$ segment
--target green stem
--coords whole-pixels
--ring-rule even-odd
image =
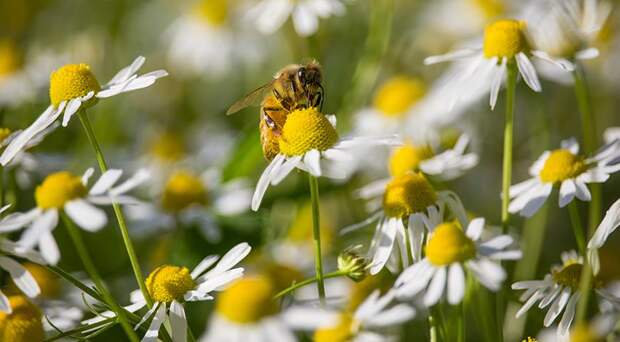
[[[124,311],[115,301],[110,294],[97,270],[78,229],[71,220],[67,217],[65,213],[61,211],[60,215],[70,236],[87,273],[88,273],[97,288],[111,309],[116,313],[122,327],[131,341],[136,342],[139,340],[137,336],[128,321]]]
[[[413,265],[414,261],[411,244],[408,224],[405,224],[405,240],[407,252],[408,262],[409,260],[409,265]]]
[[[318,179],[310,174],[308,174],[311,197],[312,207],[313,236],[315,247],[315,270],[317,281],[317,286],[319,298],[322,305],[325,305],[325,292],[323,272],[320,230],[319,198]]]
[[[0,207],[4,206],[6,202],[6,190],[5,173],[5,169],[4,167],[0,165]]]
[[[276,294],[273,298],[274,300],[282,297],[300,288],[308,285],[318,281],[318,277],[313,277],[294,284]],[[335,272],[328,273],[323,275],[323,279],[327,279],[334,278],[347,275],[347,272],[341,271],[333,271]]]
[[[112,324],[116,318],[112,317],[99,322],[88,325],[83,325],[73,329],[63,332],[44,340],[46,342],[50,342],[55,341],[61,339],[65,337],[72,337],[72,335],[78,334],[84,331],[89,330],[100,327],[102,327],[108,324]]]
[[[586,243],[582,224],[581,219],[577,205],[576,200],[572,200],[568,205],[569,214],[572,228],[575,236],[576,241],[580,255],[584,256],[586,255],[585,244]]]
[[[145,284],[144,279],[133,244],[131,240],[124,216],[118,203],[113,203],[113,208],[118,224],[126,250],[128,254],[135,278],[144,297],[149,308],[152,307],[153,303]],[[90,143],[94,150],[99,167],[102,173],[108,170],[108,167],[92,126],[88,117],[85,111],[81,110],[78,115]]]
[[[56,266],[51,265],[47,265],[46,268],[58,276],[65,279],[73,285],[87,294],[93,298],[105,304],[105,301],[98,292],[94,289],[88,286],[72,275],[71,274]]]
[[[510,199],[509,194],[509,190],[511,182],[512,168],[513,137],[514,115],[514,108],[516,88],[517,74],[516,64],[510,63],[507,69],[506,98],[505,120],[504,133],[503,163],[502,182],[502,193],[501,216],[502,230],[505,235],[508,231],[509,217],[508,208]]]
[[[463,301],[459,306],[460,311],[459,309],[457,312],[457,342],[465,342],[466,331],[464,330],[466,329],[465,324],[465,305]]]

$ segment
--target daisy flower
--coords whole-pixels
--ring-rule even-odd
[[[211,318],[206,333],[198,340],[202,342],[227,342],[244,341],[267,342],[273,341],[284,342],[293,342],[297,340],[292,330],[285,322],[279,307],[279,303],[272,298],[278,291],[276,284],[268,276],[258,274],[238,280],[226,289],[217,299],[214,313]]]
[[[179,169],[170,174],[159,196],[159,204],[143,203],[127,206],[127,214],[129,218],[138,224],[137,229],[153,231],[156,227],[173,228],[177,225],[175,221],[178,217],[180,222],[189,225],[197,223],[205,238],[215,243],[221,239],[221,232],[213,220],[213,215],[235,216],[248,210],[252,193],[250,188],[244,180],[239,180],[222,183],[221,177],[218,170],[212,169],[199,176],[189,170]]]
[[[564,312],[558,325],[556,331],[557,337],[567,336],[571,328],[572,323],[575,316],[576,307],[580,297],[580,279],[583,266],[583,257],[579,256],[576,251],[563,252],[561,256],[562,261],[562,265],[557,265],[552,268],[550,273],[546,275],[543,280],[522,281],[512,284],[512,290],[525,290],[520,299],[525,302],[521,309],[517,312],[516,317],[519,317],[526,312],[537,303],[539,308],[542,309],[549,307],[544,319],[544,326],[548,327],[552,325],[562,312]],[[597,294],[601,298],[608,300],[612,300],[616,303],[620,303],[620,298],[616,297],[601,286],[601,281],[595,278],[593,285]]]
[[[533,178],[511,186],[509,191],[511,200],[508,209],[510,213],[519,213],[523,216],[530,217],[542,206],[551,193],[554,185],[559,185],[559,206],[563,207],[570,203],[575,197],[583,201],[590,201],[591,195],[586,184],[591,183],[602,183],[608,180],[609,175],[620,170],[620,164],[617,159],[620,155],[620,141],[614,141],[602,147],[594,156],[587,158],[579,154],[579,145],[573,137],[572,139],[562,141],[561,148],[551,151],[545,151],[529,169],[529,173]]]
[[[425,306],[429,307],[438,303],[445,291],[448,303],[455,305],[461,302],[465,294],[466,284],[464,268],[468,271],[484,286],[492,291],[497,291],[506,277],[506,273],[497,261],[506,260],[515,260],[521,258],[521,250],[507,249],[514,243],[513,238],[508,235],[499,235],[483,241],[481,239],[485,223],[484,219],[478,218],[471,221],[465,231],[453,223],[443,223],[432,229],[425,247],[425,258],[402,272],[395,284],[396,293],[399,298],[411,298],[424,291],[423,301]]]
[[[36,207],[24,213],[13,213],[0,221],[0,232],[8,232],[15,231],[27,226],[20,239],[19,243],[28,248],[38,245],[39,249],[45,260],[52,264],[56,264],[60,258],[60,252],[51,231],[58,225],[59,214],[64,213],[80,227],[87,231],[95,232],[107,225],[107,217],[104,211],[95,205],[103,205],[134,203],[138,200],[125,194],[149,178],[145,172],[138,172],[126,181],[114,187],[122,174],[121,170],[107,170],[89,190],[88,181],[94,172],[91,167],[81,177],[65,171],[58,172],[48,175],[42,183],[35,189],[35,197]]]
[[[202,0],[197,2],[180,17],[171,24],[164,36],[169,45],[168,58],[174,68],[185,74],[194,75],[208,74],[222,76],[233,67],[236,62],[256,63],[264,56],[264,50],[261,45],[257,44],[256,33],[233,23],[231,19],[236,18],[234,3],[227,0]]]
[[[376,184],[371,188],[362,189],[361,197],[376,200],[380,208],[370,215],[368,219],[358,224],[343,229],[342,234],[368,225],[377,221],[376,229],[369,248],[369,255],[372,259],[370,274],[376,274],[386,266],[393,272],[397,272],[400,265],[409,266],[409,259],[419,260],[425,231],[430,229],[443,222],[446,206],[452,215],[461,222],[467,222],[465,210],[457,196],[449,191],[436,191],[431,184],[423,174],[409,171],[395,177],[381,187]]]
[[[336,131],[336,118],[332,116],[325,116],[315,108],[308,108],[293,111],[288,115],[279,138],[279,152],[273,159],[261,175],[252,198],[251,206],[254,211],[258,210],[263,197],[269,185],[277,185],[292,171],[296,168],[307,172],[316,177],[323,176],[336,179],[345,179],[355,168],[355,158],[353,158],[353,150],[378,145],[397,145],[401,143],[394,137],[356,137],[340,139]]]
[[[587,247],[588,251],[588,259],[592,267],[594,274],[597,274],[600,268],[598,253],[598,249],[604,245],[609,237],[620,225],[620,199],[615,202],[612,205],[607,211],[605,216],[588,243]]]
[[[13,311],[8,313],[0,311],[0,326],[3,326],[0,330],[0,340],[4,341],[19,342],[43,341],[45,338],[45,333],[43,327],[41,310],[24,296],[20,295],[10,296],[9,301]]]
[[[136,329],[151,318],[151,323],[142,341],[157,341],[161,325],[165,322],[169,322],[171,327],[171,337],[174,342],[185,342],[187,337],[187,324],[184,306],[185,302],[205,301],[213,299],[210,292],[217,291],[222,291],[237,279],[243,276],[244,269],[240,267],[233,268],[250,253],[251,247],[246,243],[240,243],[227,252],[221,259],[216,255],[206,256],[191,272],[187,267],[168,265],[164,265],[157,268],[150,273],[145,281],[148,292],[155,304],[143,315],[141,321],[136,325]],[[128,312],[135,312],[147,306],[147,304],[139,289],[130,294],[131,305],[124,307]],[[86,325],[91,325],[116,316],[112,311],[100,312],[97,317],[81,322]],[[96,328],[100,329],[108,326],[104,325]],[[115,324],[114,320],[109,324]]]
[[[536,71],[529,57],[539,57],[538,51],[532,49],[527,37],[527,24],[523,21],[508,19],[494,21],[486,26],[482,44],[474,47],[455,51],[442,55],[429,57],[424,60],[426,65],[449,61],[458,62],[460,67],[452,76],[454,80],[446,85],[446,92],[453,98],[450,102],[451,107],[463,97],[467,97],[471,94],[482,94],[490,91],[490,107],[494,109],[501,86],[506,77],[507,69],[515,64],[525,83],[533,90],[539,93],[542,89]],[[546,59],[555,63],[559,66],[565,67],[561,62],[550,57]]]
[[[18,135],[9,145],[0,157],[0,162],[4,167],[16,156],[33,137],[51,125],[63,114],[62,125],[66,127],[73,115],[83,108],[92,107],[100,98],[106,98],[134,90],[145,88],[155,83],[157,79],[167,75],[166,70],[159,70],[138,76],[136,73],[145,62],[145,58],[140,56],[130,65],[119,71],[108,83],[101,87],[87,64],[68,64],[51,73],[49,93],[51,105],[32,124]]]
[[[385,330],[396,327],[414,318],[416,310],[407,304],[390,305],[394,302],[394,292],[389,292],[382,297],[379,290],[375,290],[352,312],[346,311],[340,312],[308,307],[294,307],[286,311],[286,320],[297,329],[314,331],[313,341],[318,342],[368,342],[389,340],[390,334],[385,332]]]
[[[264,34],[271,34],[278,30],[287,20],[290,15],[295,31],[301,36],[312,36],[318,29],[320,18],[328,18],[335,15],[339,16],[343,15],[345,11],[345,7],[341,0],[259,0],[259,2],[248,10],[247,16],[255,23],[258,30]]]

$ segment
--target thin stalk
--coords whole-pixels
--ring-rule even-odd
[[[310,191],[311,195],[312,209],[313,236],[315,247],[315,271],[317,279],[317,288],[320,301],[323,306],[325,303],[325,291],[323,275],[322,256],[321,246],[320,229],[319,197],[318,181],[316,177],[315,177],[308,173]]]
[[[460,309],[456,311],[457,313],[457,342],[465,342],[466,327],[465,324],[465,305],[463,301],[458,307]]]
[[[437,342],[439,341],[438,337],[437,326],[434,316],[435,315],[429,314],[428,318],[429,328],[430,342]]]
[[[313,277],[296,283],[285,289],[276,294],[273,298],[274,300],[282,297],[300,288],[308,285],[318,281],[318,277]],[[334,278],[347,275],[347,272],[343,271],[333,271],[335,272],[328,273],[323,275],[323,279],[327,279]]]
[[[582,224],[576,201],[577,200],[572,200],[568,205],[569,214],[572,228],[575,236],[576,241],[580,255],[584,256],[586,255],[585,244],[586,243]]]
[[[128,254],[135,278],[144,297],[147,303],[149,308],[152,307],[153,303],[145,284],[144,279],[133,244],[131,240],[124,216],[118,203],[113,203],[113,208],[125,247]],[[78,115],[82,125],[90,143],[94,150],[99,167],[102,173],[108,170],[107,164],[89,119],[85,111],[81,109]]]
[[[4,206],[6,202],[6,190],[5,173],[5,169],[4,167],[0,165],[0,207],[4,207]]]
[[[405,240],[409,265],[413,265],[414,261],[411,244],[409,232],[408,224],[405,224]]]
[[[44,342],[50,342],[55,341],[61,339],[65,337],[74,337],[71,335],[74,335],[85,331],[104,326],[108,324],[113,324],[116,318],[112,317],[93,324],[87,325],[82,325],[76,328],[57,334],[49,338],[44,340]]]
[[[65,279],[73,285],[87,294],[91,297],[105,304],[105,301],[101,295],[94,289],[88,286],[72,275],[71,274],[56,266],[51,265],[47,265],[46,268],[58,276]]]
[[[511,182],[512,170],[513,135],[514,119],[514,108],[516,88],[517,74],[516,64],[510,63],[507,69],[506,98],[504,137],[503,160],[502,183],[502,193],[501,216],[502,230],[505,235],[508,231],[509,217],[508,209],[510,197],[509,196],[509,190]]]
[[[86,271],[93,281],[109,307],[116,313],[122,327],[131,341],[138,342],[139,340],[137,336],[128,321],[124,311],[115,301],[110,294],[97,270],[78,229],[70,219],[69,219],[64,212],[61,213],[61,217],[77,251]]]

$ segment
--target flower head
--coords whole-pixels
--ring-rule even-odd
[[[189,268],[168,265],[164,265],[157,268],[150,273],[146,280],[146,286],[151,297],[157,302],[170,303],[175,300],[181,301],[186,293],[194,288],[196,284],[190,273]]]
[[[443,223],[436,227],[432,236],[425,247],[425,254],[431,264],[438,266],[443,266],[458,262],[462,263],[476,256],[476,247],[474,241],[466,235],[464,231],[454,223]]]
[[[205,204],[207,200],[207,192],[202,180],[188,171],[180,170],[172,174],[166,183],[162,196],[162,207],[166,210],[172,212],[178,212],[188,207],[193,204]]]
[[[216,304],[216,312],[224,318],[232,322],[239,324],[254,324],[266,317],[272,316],[279,312],[278,303],[272,299],[276,291],[273,283],[268,277],[260,275],[240,279],[231,284],[219,297]]]
[[[525,33],[526,23],[523,21],[508,19],[496,21],[487,25],[484,32],[483,54],[487,58],[495,57],[500,58],[513,58],[519,53],[524,52],[528,52],[529,48]]]
[[[23,57],[17,48],[12,40],[6,39],[0,39],[0,84],[4,77],[13,73],[21,68],[23,64]]]
[[[221,26],[226,23],[229,15],[230,9],[230,0],[202,0],[195,5],[193,9],[193,14],[197,17],[204,20],[213,26]]]
[[[337,260],[338,264],[338,270],[346,274],[346,276],[353,280],[357,282],[361,281],[366,278],[368,274],[368,270],[370,262],[366,257],[358,253],[357,250],[361,246],[355,246],[357,247],[348,248],[339,255]]]
[[[296,110],[289,114],[282,130],[282,134],[279,140],[280,150],[285,156],[297,156],[302,155],[312,150],[324,151],[332,147],[338,140],[338,135],[334,127],[330,122],[325,115],[321,114],[316,108],[312,107],[311,108]]]
[[[420,100],[425,95],[426,91],[425,87],[420,80],[402,76],[398,76],[389,80],[382,85],[376,93],[373,102],[374,107],[387,116],[401,116],[407,113],[410,107]]]
[[[50,100],[54,106],[58,106],[61,102],[70,100],[76,98],[81,98],[92,92],[99,92],[101,88],[98,81],[93,74],[89,65],[83,64],[69,64],[62,67],[53,72],[50,77],[50,86],[49,90]],[[91,106],[96,102],[97,98],[92,98],[83,104],[85,108]]]
[[[386,216],[391,217],[405,218],[414,213],[422,212],[435,203],[437,199],[437,195],[435,191],[423,174],[409,172],[393,179],[386,187],[383,199],[383,206]]]
[[[43,341],[45,337],[42,322],[42,312],[37,306],[32,304],[26,297],[19,295],[9,297],[10,304],[13,309],[12,313],[7,313],[0,311],[0,340],[4,341],[25,342],[30,342]]]
[[[420,145],[406,144],[395,149],[390,157],[389,164],[389,169],[391,176],[396,177],[404,174],[410,171],[418,171],[421,163],[435,155],[429,145]]]
[[[44,180],[42,184],[35,189],[35,199],[38,207],[44,209],[54,208],[59,209],[63,207],[68,202],[86,196],[88,192],[80,177],[72,174],[66,171],[60,171],[47,176]]]

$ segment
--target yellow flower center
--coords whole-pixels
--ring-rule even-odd
[[[531,337],[527,337],[527,338],[522,340],[522,342],[537,342],[539,341],[535,338]]]
[[[573,329],[570,332],[570,342],[604,342],[605,340],[604,338],[598,335],[596,331],[587,324],[580,323],[575,325]]]
[[[404,115],[410,107],[421,99],[426,94],[426,89],[423,83],[419,80],[403,76],[397,76],[387,81],[380,87],[375,96],[373,102],[374,107],[378,109],[383,114],[390,117],[396,117]]]
[[[277,301],[272,300],[275,293],[274,285],[270,279],[265,276],[254,276],[240,279],[236,281],[221,293],[216,304],[216,309],[217,313],[232,322],[240,324],[253,324],[259,322],[262,318],[270,316],[275,314],[279,311]]]
[[[49,91],[51,103],[57,107],[62,101],[66,101],[87,95],[91,91],[97,92],[101,89],[97,80],[90,70],[90,66],[86,64],[68,64],[51,73],[50,80],[50,87]],[[94,97],[82,105],[89,106],[95,104],[97,98]]]
[[[0,311],[0,341],[23,342],[36,342],[44,340],[44,332],[42,322],[42,314],[40,309],[29,301],[26,297],[19,295],[9,297],[10,306],[12,307],[11,315]]]
[[[438,196],[432,186],[424,176],[420,173],[409,172],[394,178],[386,187],[383,200],[383,206],[386,216],[393,217],[404,218],[414,213],[423,211],[428,207],[435,204]]]
[[[463,262],[476,256],[476,249],[475,244],[455,223],[444,223],[437,226],[425,248],[425,255],[432,264],[438,266],[443,266],[451,264],[455,262]]]
[[[505,57],[509,58],[513,58],[517,53],[530,51],[524,31],[526,27],[526,23],[524,21],[512,20],[499,20],[485,26],[483,53],[486,58],[498,57],[499,58]]]
[[[158,302],[169,303],[174,300],[181,301],[185,293],[195,288],[196,284],[192,278],[188,268],[168,265],[164,265],[157,268],[150,273],[146,280],[146,286],[151,297]]]
[[[159,136],[151,142],[150,151],[151,155],[164,162],[173,162],[177,161],[181,159],[185,156],[186,151],[182,139],[179,135],[169,132],[167,132]]]
[[[44,209],[57,208],[59,209],[63,207],[66,202],[77,198],[84,197],[87,193],[87,189],[82,183],[81,178],[70,173],[70,172],[63,171],[54,173],[46,177],[42,184],[35,189],[35,199],[38,207]]]
[[[564,266],[558,270],[552,271],[552,277],[555,282],[561,285],[569,287],[573,289],[579,289],[580,283],[581,274],[583,267],[582,263],[578,263],[570,263]]]
[[[28,270],[37,283],[41,291],[40,296],[47,299],[58,298],[62,289],[62,285],[59,278],[56,275],[49,271],[44,267],[34,263],[26,262],[22,266]],[[7,293],[21,294],[21,292],[11,279]]]
[[[481,10],[487,18],[494,18],[499,16],[505,12],[505,5],[499,0],[471,0],[477,8]]]
[[[576,155],[566,149],[559,149],[552,152],[547,159],[539,175],[542,181],[548,183],[554,183],[563,181],[577,176],[582,173],[587,169],[587,165],[585,162],[583,157]]]
[[[221,26],[226,23],[228,17],[229,11],[229,5],[228,0],[202,0],[194,7],[193,12],[197,17],[204,20],[208,23],[214,26]]]
[[[21,68],[23,64],[23,59],[21,54],[20,54],[13,41],[9,40],[0,40],[0,79],[4,76],[10,75]]]
[[[314,334],[314,342],[345,342],[349,341],[353,338],[354,334],[353,327],[354,329],[355,322],[352,316],[346,313],[342,313],[340,316],[339,323],[335,326],[317,329]]]
[[[166,210],[172,212],[178,212],[194,204],[198,204],[203,205],[207,203],[207,192],[203,183],[200,178],[199,178],[188,171],[180,170],[182,171],[177,171],[170,176],[165,186],[162,197],[162,207]]]
[[[286,240],[296,244],[313,243],[312,216],[312,207],[309,202],[301,206],[287,233]],[[331,249],[334,236],[334,223],[332,218],[327,211],[321,212],[320,221],[321,244],[325,251],[329,251]]]
[[[6,128],[0,128],[0,143],[1,143],[12,133],[10,129]]]
[[[281,136],[279,142],[280,151],[285,155],[290,156],[302,155],[311,150],[315,149],[321,151],[325,151],[334,145],[338,139],[338,134],[326,117],[315,108],[311,108],[296,110],[289,114],[283,127]]]
[[[417,146],[409,144],[405,144],[394,151],[390,157],[389,164],[390,174],[393,176],[399,176],[410,171],[417,171],[420,163],[424,160],[428,159],[433,156],[433,150],[427,145]]]

